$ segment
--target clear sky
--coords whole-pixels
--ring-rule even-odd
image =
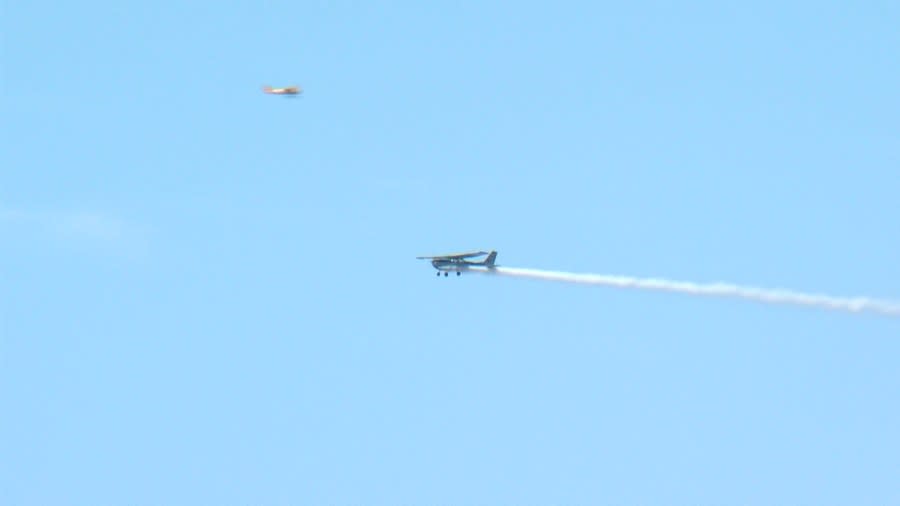
[[[2,21],[2,150],[0,154],[0,382],[0,502],[7,504],[900,504],[900,321],[802,308],[474,275],[439,279],[416,255],[477,248],[499,250],[498,263],[509,266],[748,284],[847,295],[900,298],[900,64],[900,8],[896,2],[689,2],[263,2],[4,2]],[[261,85],[303,85],[304,97],[288,99],[261,94]]]

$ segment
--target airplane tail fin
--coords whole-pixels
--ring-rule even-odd
[[[497,252],[495,251],[491,251],[485,260],[485,265],[488,267],[494,267],[494,264],[497,256]]]

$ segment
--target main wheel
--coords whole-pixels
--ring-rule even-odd
[[[447,277],[449,275],[448,272],[444,272],[444,276]]]
[[[458,270],[456,273],[457,276],[460,276],[461,274],[460,270],[459,272]]]

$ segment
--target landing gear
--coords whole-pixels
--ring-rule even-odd
[[[449,273],[445,271],[444,274],[445,278],[446,277],[450,274]]]
[[[456,273],[457,276],[460,276],[461,274],[460,270],[459,272],[458,270]]]
[[[440,272],[436,272],[436,276],[438,276],[438,278],[441,274]]]

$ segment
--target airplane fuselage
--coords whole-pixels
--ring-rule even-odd
[[[442,272],[445,277],[451,272],[456,272],[457,276],[474,268],[491,270],[495,267],[496,251],[480,251],[476,252],[435,256],[416,257],[420,259],[430,259],[432,265],[437,271],[439,277]],[[488,255],[483,261],[476,261],[468,260],[468,258],[478,257]]]
[[[264,93],[272,95],[293,96],[299,95],[302,91],[302,89],[298,87],[289,87],[273,88],[268,86],[264,86],[263,89]]]
[[[464,272],[471,270],[473,267],[478,268],[483,271],[489,271],[495,268],[494,263],[482,262],[475,262],[459,260],[434,259],[431,263],[434,268],[438,271],[436,275],[440,275],[443,271],[445,277],[451,272],[456,272],[457,276],[461,275]]]
[[[440,271],[458,272],[468,270],[471,265],[485,265],[482,263],[458,262],[447,260],[438,260],[436,259],[431,262],[434,268]]]

